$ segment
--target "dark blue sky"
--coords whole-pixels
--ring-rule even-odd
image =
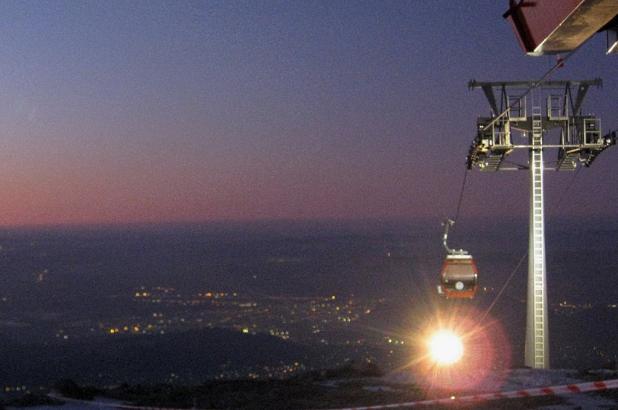
[[[1,225],[278,218],[441,217],[452,214],[477,116],[489,112],[482,93],[466,89],[468,80],[536,79],[555,62],[555,57],[532,58],[523,54],[508,23],[501,18],[508,1],[384,1],[362,2],[323,1],[171,2],[138,1],[82,2],[8,2],[0,4],[0,189],[4,194],[0,207]],[[602,117],[604,129],[618,129],[616,57],[604,56],[604,39],[598,36],[579,50],[553,78],[560,79],[604,78],[604,89],[590,91],[585,109]],[[464,204],[464,215],[481,216],[489,209],[501,215],[526,216],[528,203],[527,173],[491,175],[473,173]],[[558,213],[572,216],[617,216],[618,193],[613,178],[618,171],[615,150],[602,155],[592,168],[580,172],[571,202],[563,204]],[[568,174],[548,176],[548,211],[554,213],[553,204],[572,176]]]

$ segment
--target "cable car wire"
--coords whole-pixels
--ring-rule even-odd
[[[521,99],[529,94],[558,69],[563,67],[566,61],[575,53],[576,49],[570,52],[563,58],[559,57],[554,65],[549,68],[538,80],[531,84],[517,100],[516,103],[520,104]],[[509,275],[496,296],[482,317],[484,319],[493,308],[510,283],[515,274],[519,269],[529,253],[525,252]],[[468,169],[466,168],[457,204],[455,216],[451,225],[457,221],[459,217],[464,196],[467,179]],[[556,207],[557,209],[561,204],[563,199],[570,188],[573,184],[581,168],[580,166],[576,171],[570,182],[562,192]],[[485,130],[493,125],[501,118],[510,112],[512,106],[508,103],[506,108],[482,129]]]
[[[526,90],[522,95],[520,95],[515,104],[520,104],[521,99],[529,94],[532,90],[536,88],[547,78],[555,71],[560,68],[564,66],[565,62],[574,54],[577,49],[570,51],[564,58],[559,57],[554,65],[543,74],[540,79],[536,81],[530,86]],[[507,103],[507,107],[498,115],[491,120],[483,129],[483,132],[495,124],[498,120],[506,115],[511,109],[511,105]]]
[[[491,311],[510,283],[516,273],[528,255],[528,252],[525,252],[521,257],[515,267],[506,280],[496,296],[490,305],[486,310],[481,318],[481,323]],[[561,206],[567,194],[570,189],[574,184],[579,173],[582,168],[580,165],[576,170],[573,176],[565,188],[561,193],[554,210],[557,211]]]
[[[458,220],[460,213],[464,195],[466,184],[469,169],[465,169],[464,175],[457,204],[455,215],[453,222],[455,222]]]
[[[519,104],[522,98],[528,95],[531,91],[535,89],[546,79],[558,69],[563,67],[566,61],[574,54],[576,50],[573,50],[563,57],[559,57],[554,65],[549,68],[541,77],[526,89],[522,95],[521,94],[515,103]],[[465,191],[468,169],[466,168],[457,204],[455,216],[453,219],[453,223],[457,222],[458,218],[459,217]],[[498,120],[511,111],[511,104],[507,104],[507,107],[498,115],[491,120],[483,129],[483,131],[494,125]]]

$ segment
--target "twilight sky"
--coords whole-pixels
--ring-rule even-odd
[[[469,143],[474,135],[476,117],[489,111],[481,91],[467,91],[468,79],[488,81],[539,78],[555,61],[555,57],[525,57],[508,23],[501,18],[508,1],[426,1],[249,1],[167,2],[141,1],[1,2],[0,12],[0,225],[198,221],[275,218],[440,218],[453,213]],[[618,216],[618,189],[614,178],[618,173],[618,147],[603,154],[592,168],[581,171],[572,190],[572,200],[555,210],[555,203],[573,174],[548,175],[548,213],[569,216]],[[598,36],[578,50],[553,79],[604,78],[604,88],[590,90],[584,110],[601,116],[604,130],[618,128],[618,74],[616,56],[605,56],[604,37]],[[528,205],[528,173],[471,173],[462,214],[472,217],[488,213],[525,217]]]

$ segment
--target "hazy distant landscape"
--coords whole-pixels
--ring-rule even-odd
[[[90,383],[111,384],[124,381],[197,383],[207,379],[244,377],[281,378],[329,366],[371,360],[385,371],[404,362],[414,354],[412,340],[428,320],[437,302],[434,289],[443,254],[439,240],[439,225],[426,222],[322,222],[308,223],[273,222],[260,224],[231,224],[54,229],[2,231],[1,235],[0,338],[2,342],[0,380],[3,386],[47,386],[64,377]],[[612,251],[617,228],[588,221],[582,225],[550,224],[548,258],[553,367],[583,368],[607,366],[617,359],[618,300],[607,290],[616,288],[618,256]],[[514,222],[511,230],[464,226],[452,236],[460,235],[479,263],[481,286],[486,289],[470,305],[486,310],[523,253],[526,245],[526,230]],[[490,313],[502,325],[511,346],[512,366],[521,366],[524,327],[526,266],[522,267]]]

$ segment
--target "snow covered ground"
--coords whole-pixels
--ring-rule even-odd
[[[7,407],[7,410],[25,410],[23,409],[30,410],[80,410],[85,408],[87,406],[80,404],[65,404],[61,406],[52,406],[48,405],[42,406],[38,406],[23,408]],[[97,408],[94,406],[90,406],[92,407],[87,407],[90,409]]]
[[[472,388],[459,392],[462,395],[526,390],[530,388],[555,386],[584,383],[596,380],[607,379],[618,379],[618,371],[600,371],[584,373],[573,370],[554,370],[514,369],[512,370],[489,373]],[[545,405],[534,409],[551,410],[558,410],[618,409],[618,392],[610,397],[604,397],[598,392],[566,394],[561,396],[562,403],[557,405]],[[409,371],[402,371],[389,374],[381,378],[363,379],[364,390],[377,393],[384,392],[396,392],[400,390],[409,390],[411,385],[420,386],[427,386],[427,377],[422,377]],[[71,410],[101,408],[110,408],[111,403],[120,403],[104,398],[99,398],[91,404],[69,403],[62,406],[45,406],[31,407],[30,410]],[[523,403],[517,404],[517,400],[503,399],[489,402],[480,402],[479,405],[485,409],[492,408],[501,408],[506,406],[506,400],[511,402],[508,408],[526,408]],[[431,398],[449,397],[449,389],[436,388],[428,393]],[[332,382],[328,385],[334,389],[339,387],[337,382]],[[464,408],[475,408],[468,405]],[[339,382],[349,382],[347,379]],[[452,407],[457,409],[457,404]]]
[[[24,408],[6,407],[7,410],[75,410],[90,409],[88,410],[97,409],[114,409],[113,404],[120,404],[122,402],[103,397],[96,397],[92,403],[83,403],[67,402],[63,405],[59,406],[46,405],[29,407]]]

